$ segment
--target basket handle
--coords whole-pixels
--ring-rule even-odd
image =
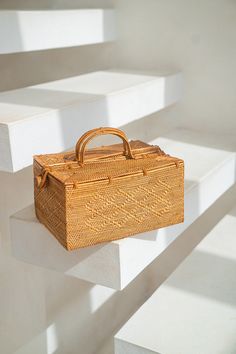
[[[124,154],[127,158],[134,159],[134,157],[132,153],[131,147],[127,138],[124,132],[116,128],[104,127],[100,128],[92,129],[81,136],[76,145],[75,150],[76,159],[81,166],[84,164],[84,159],[85,149],[89,141],[90,141],[97,136],[102,135],[107,135],[109,134],[117,136],[121,138],[123,142],[124,152]]]

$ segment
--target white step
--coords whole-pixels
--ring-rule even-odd
[[[82,133],[92,128],[102,126],[120,126],[164,108],[180,99],[182,90],[182,74],[162,76],[114,71],[100,71],[30,87],[7,92],[0,94],[0,171],[15,172],[32,164],[32,155],[56,152],[60,152],[73,147]]]
[[[79,9],[74,10],[39,10],[16,11],[12,10],[8,11],[0,10],[0,54],[31,51],[67,47],[77,46],[107,42],[115,39],[115,15],[114,10],[108,9]]]
[[[236,354],[236,278],[235,274],[236,264],[236,205],[215,227],[168,279],[131,318],[115,336],[115,354],[152,354],[156,353],[161,354],[190,354]]]
[[[149,264],[168,247],[171,242],[195,220],[220,196],[236,182],[235,153],[200,145],[204,143],[203,134],[184,130],[175,130],[167,135],[152,142],[158,144],[168,153],[181,157],[185,160],[185,222],[181,224],[117,241],[102,244],[71,252],[65,251],[44,226],[36,219],[33,205],[14,215],[11,219],[12,251],[14,256],[20,260],[46,268],[51,269],[95,283],[116,289],[122,289],[126,286]],[[206,141],[210,142],[211,137],[207,134]]]

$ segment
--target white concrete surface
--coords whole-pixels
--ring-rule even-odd
[[[168,279],[156,291],[115,336],[115,354],[135,354],[142,353],[175,354],[179,353],[184,354],[220,354],[224,353],[232,354],[236,352],[235,334],[236,330],[236,280],[235,276],[236,260],[236,205],[214,228]]]
[[[204,134],[183,130],[176,130],[168,133],[165,137],[161,137],[152,142],[161,146],[166,152],[185,159],[185,223],[120,240],[70,252],[66,251],[54,238],[46,228],[36,220],[33,205],[15,214],[11,219],[12,252],[17,259],[46,268],[51,269],[98,284],[120,290],[127,286],[149,264],[164,251],[173,240],[177,237],[230,187],[236,182],[236,162],[235,153],[201,145],[206,141],[211,142],[209,135],[204,141]]]

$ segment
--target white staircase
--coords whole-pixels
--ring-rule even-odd
[[[32,164],[32,155],[59,152],[73,147],[82,133],[92,128],[102,126],[120,126],[164,108],[178,101],[182,93],[182,74],[176,74],[165,76],[151,75],[139,73],[112,71],[100,71],[39,85],[6,92],[0,94],[0,171],[15,172]]]
[[[236,182],[236,162],[235,153],[209,146],[212,139],[211,136],[186,130],[175,130],[164,136],[159,138],[151,143],[160,145],[166,152],[183,158],[185,162],[185,223],[120,240],[70,252],[64,250],[45,227],[36,220],[33,205],[12,216],[11,220],[12,248],[14,256],[20,260],[46,268],[51,269],[98,284],[120,290],[127,286],[140,272],[168,247],[171,242],[177,237],[227,190]],[[232,142],[232,151],[235,149]]]
[[[103,318],[91,299],[98,290],[98,300],[105,303],[107,298],[128,285],[179,236],[236,182],[236,140],[184,129],[175,129],[149,142],[158,145],[167,153],[183,158],[185,162],[185,223],[70,252],[66,251],[36,218],[33,204],[11,216],[10,221],[12,254],[17,260],[96,284],[100,290],[91,285],[91,294],[86,293],[90,313],[97,312],[98,323]],[[181,73],[160,74],[115,70],[103,70],[33,86],[0,93],[0,174],[7,180],[5,172],[15,173],[32,164],[33,155],[64,151],[73,147],[82,133],[94,127],[105,126],[119,127],[161,110],[179,101],[183,90],[183,78]],[[233,266],[236,260],[235,251],[236,207],[224,218],[174,273],[133,316],[115,337],[115,354],[221,354],[235,354],[235,307],[235,276]],[[104,43],[116,40],[116,26],[115,11],[111,9],[82,9],[76,10],[0,11],[0,55],[37,51]],[[43,332],[38,333],[14,353],[21,354],[46,351],[52,353],[57,351],[56,345],[49,350],[47,345],[56,332],[53,321]],[[22,185],[22,180],[27,180],[23,174],[17,179],[13,173],[9,179],[7,197]],[[4,228],[8,231],[8,215],[14,213],[18,204],[14,203],[14,210],[9,213],[9,204],[5,206],[3,201],[0,212],[0,223],[5,222]],[[74,340],[78,332],[77,321],[73,332],[68,325],[67,338]],[[94,337],[94,348],[102,335],[99,330]],[[81,329],[87,322],[88,313],[82,320]],[[146,289],[142,289],[140,298],[145,296]],[[133,299],[134,294],[130,292],[127,300]],[[121,294],[126,296],[128,287]],[[33,181],[27,188],[32,190]],[[93,318],[92,330],[96,323]],[[21,181],[18,187],[16,181]]]
[[[77,46],[100,43],[115,40],[115,14],[113,10],[109,9],[83,9],[81,10],[48,10],[34,11],[0,11],[0,54],[4,54],[58,48]]]
[[[167,280],[131,318],[118,333],[115,337],[115,354],[122,354],[175,354],[179,353],[184,354],[235,354],[236,312],[236,279],[235,275],[236,261],[236,205],[216,226]]]

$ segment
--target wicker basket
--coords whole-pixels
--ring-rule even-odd
[[[123,238],[132,235],[182,222],[184,217],[184,164],[182,160],[165,154],[158,146],[152,146],[139,141],[128,142],[126,135],[120,130],[113,128],[98,128],[85,133],[79,140],[76,146],[75,154],[70,152],[61,154],[39,155],[34,157],[35,195],[35,204],[36,214],[38,218],[67,250],[71,250],[99,243]],[[96,136],[106,134],[113,134],[123,139],[123,145],[119,144],[85,150],[87,143]]]

